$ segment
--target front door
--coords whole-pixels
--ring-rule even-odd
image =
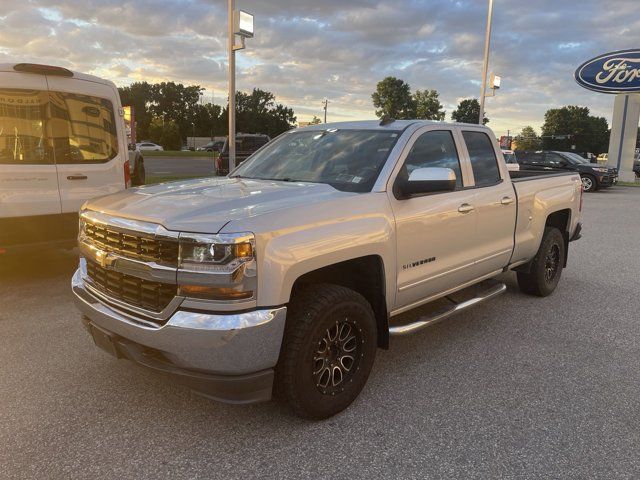
[[[416,168],[443,167],[452,169],[456,175],[458,188],[454,191],[420,196],[407,199],[398,199],[389,191],[390,199],[396,222],[397,244],[397,288],[395,310],[407,307],[473,279],[473,265],[475,257],[474,239],[476,230],[477,214],[473,206],[475,193],[473,189],[464,189],[468,181],[468,174],[460,161],[453,130],[445,127],[430,127],[419,130],[410,140],[405,158],[400,160],[401,166],[395,177],[407,176]]]

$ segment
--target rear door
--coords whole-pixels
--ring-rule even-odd
[[[496,142],[486,129],[470,127],[461,127],[465,153],[471,166],[473,177],[475,196],[474,203],[476,208],[478,221],[475,239],[475,248],[478,255],[475,266],[476,276],[484,276],[501,269],[508,264],[513,251],[514,241],[514,233],[517,210],[517,203],[514,190],[505,164],[497,161]]]
[[[122,111],[114,88],[104,84],[89,81],[49,76],[48,81],[51,110],[51,119],[48,132],[53,144],[58,176],[62,212],[77,212],[83,203],[90,198],[117,192],[125,188],[125,179],[124,166],[128,156],[124,126],[121,116]]]
[[[61,214],[61,206],[56,168],[51,145],[46,135],[48,103],[46,79],[41,75],[13,72],[0,72],[0,218],[17,217],[28,217]]]

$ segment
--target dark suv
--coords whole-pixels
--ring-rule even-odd
[[[270,137],[263,134],[236,134],[236,156],[235,165],[238,166],[252,154],[270,141]],[[216,174],[219,176],[226,176],[229,172],[229,155],[228,140],[225,140],[219,157],[216,161]]]
[[[618,180],[618,173],[617,169],[607,167],[603,165],[593,164],[588,160],[573,152],[551,151],[539,151],[537,152],[517,152],[517,158],[522,170],[543,170],[572,171],[580,174],[585,192],[592,192],[600,188],[605,188],[616,184]]]

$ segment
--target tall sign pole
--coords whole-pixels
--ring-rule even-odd
[[[492,21],[493,4],[493,0],[488,0],[488,11],[486,31],[484,51],[484,57],[480,98],[480,106],[479,119],[478,123],[481,125],[483,124],[485,105],[486,88],[487,84],[487,79],[489,60],[490,45]]]
[[[236,152],[236,105],[235,66],[235,0],[228,0],[228,79],[229,85],[228,108],[228,118],[229,126],[228,131],[229,169],[229,173],[235,168]]]

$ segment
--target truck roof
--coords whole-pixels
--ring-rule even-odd
[[[109,80],[104,79],[99,77],[83,73],[70,70],[73,75],[71,78],[103,84],[115,87],[115,84]],[[14,67],[19,64],[24,62],[20,62],[18,63],[0,63],[0,72],[16,72]],[[20,72],[21,73],[26,73],[34,75],[45,75],[44,73]],[[44,67],[54,67],[56,66],[42,65]]]
[[[300,128],[306,130],[325,130],[334,128],[345,130],[356,129],[360,130],[364,129],[369,130],[385,130],[398,131],[403,130],[412,125],[444,125],[467,126],[472,126],[476,127],[481,126],[476,124],[468,124],[452,122],[444,122],[429,120],[397,120],[381,125],[381,120],[366,120],[362,121],[339,122],[311,125]]]

